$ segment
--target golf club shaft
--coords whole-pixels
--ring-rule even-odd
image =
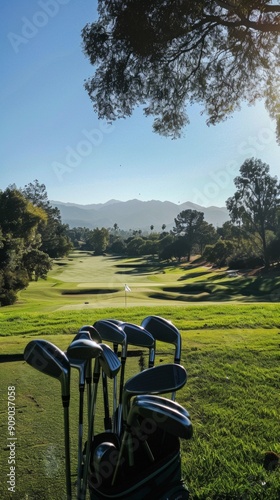
[[[102,371],[102,376],[103,392],[104,412],[104,430],[111,430],[112,428],[112,422],[110,416],[109,405],[108,386],[107,377],[103,370]]]
[[[88,431],[87,443],[86,448],[86,454],[83,473],[83,479],[81,492],[80,496],[80,500],[85,500],[86,496],[87,484],[88,472],[90,460],[91,445],[94,434],[94,423],[96,402],[98,385],[100,374],[100,365],[99,360],[100,359],[96,358],[95,363],[93,381],[94,385],[91,397],[89,408]]]
[[[112,486],[114,486],[118,473],[120,467],[121,461],[124,451],[128,438],[129,434],[128,430],[125,430],[122,441],[119,454],[118,457],[117,462],[112,480]]]
[[[69,401],[68,404],[64,402],[64,430],[65,452],[65,466],[66,482],[67,500],[71,500],[72,496],[71,485],[71,475],[70,454],[70,442],[69,421]]]
[[[124,383],[125,369],[126,361],[126,357],[122,357],[121,364],[120,384],[119,385],[119,403],[117,411],[117,419],[116,432],[120,437],[122,425],[122,400]]]
[[[78,443],[78,462],[77,483],[77,497],[79,498],[80,493],[81,489],[82,471],[83,449],[83,417],[84,395],[84,386],[80,385],[79,390],[79,422]]]

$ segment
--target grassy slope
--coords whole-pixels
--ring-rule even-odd
[[[182,443],[183,474],[189,485],[193,499],[263,499],[278,500],[280,496],[280,470],[268,472],[262,467],[265,450],[279,451],[280,363],[279,353],[280,337],[280,308],[278,303],[269,301],[257,304],[232,301],[227,303],[191,305],[181,301],[151,299],[150,294],[159,291],[168,298],[164,288],[201,282],[212,283],[226,278],[206,268],[193,268],[188,271],[137,267],[142,261],[124,261],[100,259],[96,260],[80,255],[54,269],[48,281],[35,283],[21,294],[19,303],[10,308],[2,308],[0,315],[1,353],[21,353],[30,339],[40,335],[65,349],[80,326],[107,317],[115,317],[138,323],[148,314],[159,314],[171,320],[181,331],[183,340],[182,363],[188,371],[188,382],[176,397],[190,412],[194,427],[194,439]],[[64,490],[63,433],[63,417],[58,382],[35,371],[23,362],[0,364],[1,382],[0,390],[2,421],[1,446],[1,474],[0,497],[4,499],[25,500],[60,500]],[[17,398],[17,493],[8,496],[5,481],[7,470],[7,430],[5,419],[7,387],[12,384],[16,386]],[[73,484],[75,479],[77,428],[78,388],[77,374],[73,371],[71,389],[71,419]],[[170,361],[170,347],[158,343],[157,363]],[[80,291],[84,286],[92,291],[87,296],[91,304],[84,305],[86,295],[61,295],[61,291]],[[138,358],[131,358],[127,368],[127,378],[138,370]],[[124,308],[123,283],[128,283],[132,291]],[[102,402],[99,398],[97,421],[102,423]],[[101,294],[101,289],[119,289],[116,293]],[[121,307],[114,308],[117,293]]]
[[[40,280],[36,283],[31,283],[28,288],[20,293],[18,303],[8,309],[11,310],[48,312],[55,310],[74,310],[110,307],[138,306],[183,305],[194,302],[198,303],[207,301],[232,302],[230,301],[248,302],[257,301],[278,302],[280,298],[280,276],[239,276],[235,278],[229,278],[225,269],[213,270],[201,265],[181,266],[162,265],[152,261],[148,262],[143,259],[120,259],[109,257],[92,257],[82,252],[77,252],[67,259],[56,261],[46,281]],[[129,285],[132,291],[125,295],[124,288],[125,283]]]

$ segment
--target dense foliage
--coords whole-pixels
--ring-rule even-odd
[[[14,186],[9,187],[4,191],[0,191],[0,305],[8,305],[15,302],[18,291],[28,286],[29,281],[41,278],[46,278],[48,272],[51,268],[51,258],[65,255],[72,246],[66,232],[66,226],[62,225],[58,210],[52,208],[48,200],[45,186],[34,180],[34,184],[30,184],[23,189],[18,189]]]
[[[215,124],[227,118],[244,102],[254,103],[259,99],[263,99],[270,114],[277,122],[278,138],[280,138],[280,107],[279,94],[280,72],[279,20],[280,2],[263,0],[222,1],[216,0],[173,1],[169,0],[99,0],[98,5],[99,18],[96,22],[87,24],[82,31],[83,46],[84,52],[94,67],[95,75],[87,80],[85,87],[99,116],[109,120],[130,116],[137,106],[142,106],[145,116],[154,116],[154,130],[162,135],[178,137],[188,121],[187,105],[197,102],[208,116],[207,124]]]

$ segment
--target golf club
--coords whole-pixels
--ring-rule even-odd
[[[161,396],[154,395],[148,394],[144,394],[146,395],[140,395],[135,397],[135,402],[136,400],[143,401],[152,402],[156,404],[168,407],[177,411],[189,418],[190,416],[188,411],[181,405],[179,403]]]
[[[151,401],[147,401],[137,398],[134,400],[128,416],[126,429],[123,437],[116,467],[113,477],[112,485],[114,485],[122,458],[126,447],[128,447],[129,465],[133,465],[132,455],[132,451],[129,445],[129,438],[131,434],[134,422],[138,423],[138,418],[141,417],[144,419],[152,419],[156,426],[171,434],[188,440],[192,435],[192,424],[187,416],[173,408],[158,404]]]
[[[106,376],[112,379],[116,376],[120,368],[121,364],[119,359],[116,353],[106,344],[101,343],[99,345],[102,349],[100,356],[96,358],[93,377],[94,387],[91,400],[89,416],[88,429],[88,436],[86,445],[84,469],[83,474],[82,490],[81,491],[80,500],[85,500],[86,496],[87,480],[89,470],[90,458],[91,445],[94,434],[94,425],[96,402],[98,385],[100,376],[101,367]]]
[[[126,336],[117,323],[109,320],[100,320],[95,322],[94,326],[97,330],[104,341],[113,343],[114,348],[114,352],[117,353],[118,345],[122,345],[121,358],[122,368],[125,362],[126,356]],[[105,417],[104,422],[105,429],[112,429],[112,422],[109,413],[109,406],[107,385],[106,376],[103,371],[102,378],[103,382],[104,404]],[[113,415],[114,431],[117,432],[116,421],[117,399],[117,379],[115,376],[113,383]]]
[[[90,335],[90,339],[96,341],[94,342],[101,343],[102,341],[102,339],[100,335],[94,326],[90,325],[84,325],[79,329],[79,333],[82,332],[88,332]]]
[[[129,407],[129,402],[132,397],[137,395],[152,394],[162,394],[171,391],[175,391],[183,387],[187,380],[187,374],[185,368],[178,364],[169,363],[171,364],[160,365],[147,369],[131,378],[125,383],[124,388],[122,401],[123,405],[123,417],[124,423],[126,423]]]
[[[142,321],[141,325],[152,334],[155,339],[167,343],[175,344],[174,363],[180,364],[181,356],[181,335],[178,329],[174,326],[172,322],[165,319],[159,316],[153,316],[148,316]],[[174,391],[172,394],[172,400],[175,400],[176,395]]]
[[[155,342],[153,336],[147,331],[143,327],[136,325],[132,323],[124,322],[120,322],[119,326],[125,334],[127,339],[125,356],[121,371],[119,393],[119,404],[116,416],[117,426],[117,432],[120,437],[122,430],[122,398],[124,382],[125,368],[128,346],[130,345],[140,347],[144,347],[149,349],[149,368],[154,365],[155,351]]]
[[[77,368],[79,371],[79,421],[78,444],[78,462],[77,485],[77,491],[79,496],[81,489],[82,471],[83,449],[83,401],[85,381],[85,377],[87,365],[91,359],[99,356],[102,350],[100,346],[95,342],[86,338],[91,334],[82,331],[77,334],[67,350],[67,355],[71,366]],[[86,355],[85,352],[85,347],[86,349]]]
[[[69,417],[70,387],[70,364],[64,352],[53,344],[43,339],[33,340],[26,345],[24,352],[24,357],[25,361],[39,371],[59,380],[61,384],[61,392],[64,411],[64,433],[65,455],[66,489],[67,491],[67,499],[71,500],[71,476],[70,453]]]
[[[127,339],[127,346],[131,345],[139,347],[144,347],[149,349],[149,369],[154,365],[155,353],[155,342],[154,338],[151,333],[147,331],[144,327],[132,323],[124,322],[119,325],[126,335]]]
[[[176,364],[168,364],[164,365],[161,365],[147,369],[131,378],[125,383],[124,388],[122,401],[123,415],[123,426],[126,428],[130,404],[130,399],[134,396],[148,394],[161,394],[177,390],[185,385],[187,378],[187,374],[185,369],[183,366]]]
[[[99,343],[103,342],[99,334],[95,328],[91,325],[83,325],[76,336],[73,340],[75,340],[79,338],[88,338],[89,340],[93,340],[98,343]],[[88,413],[91,399],[92,379],[92,362],[90,358],[87,362],[86,367],[86,373],[85,378],[87,386],[87,403]]]

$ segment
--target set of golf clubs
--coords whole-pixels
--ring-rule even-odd
[[[79,369],[79,409],[78,442],[77,500],[85,500],[87,491],[88,475],[93,466],[96,477],[104,461],[114,450],[116,456],[111,482],[112,488],[117,482],[125,456],[128,456],[129,466],[133,466],[134,460],[131,438],[132,432],[141,434],[141,420],[146,419],[153,419],[159,428],[179,437],[189,439],[192,434],[192,425],[187,411],[175,401],[175,393],[186,383],[187,377],[185,369],[180,365],[181,353],[181,336],[177,328],[170,322],[158,316],[148,316],[142,322],[140,326],[114,319],[99,320],[92,325],[84,325],[78,332],[65,353],[45,339],[33,340],[25,347],[24,358],[29,364],[41,372],[60,380],[64,419],[65,465],[67,500],[72,499],[70,451],[69,414],[70,390],[70,376],[71,368]],[[125,368],[129,345],[149,349],[148,368],[125,382]],[[104,408],[104,433],[94,436],[94,428],[98,385],[101,376],[102,381]],[[155,366],[156,340],[175,345],[174,362]],[[88,428],[86,445],[83,449],[84,392],[87,392]],[[111,417],[107,379],[113,380],[113,408]],[[153,461],[154,457],[146,440],[142,438],[148,459]],[[171,392],[171,400],[158,395]],[[119,384],[116,377],[120,371]],[[113,348],[108,346],[107,342],[111,343]],[[117,354],[120,345],[120,356]]]

